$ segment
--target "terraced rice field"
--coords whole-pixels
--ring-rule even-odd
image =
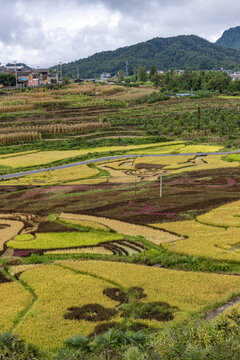
[[[180,240],[180,238],[173,234],[156,229],[150,227],[132,224],[126,223],[120,221],[99,217],[83,215],[66,214],[62,213],[59,217],[60,220],[80,220],[93,221],[98,223],[102,225],[105,225],[111,229],[119,233],[123,233],[124,235],[133,236],[135,237],[140,236],[145,237],[149,241],[159,245],[166,242],[170,242]]]
[[[155,224],[153,226],[163,228],[169,231],[173,231],[180,235],[185,236],[186,239],[166,245],[166,248],[174,252],[185,254],[189,254],[208,257],[216,259],[235,261],[240,261],[240,244],[239,240],[240,232],[240,222],[239,218],[240,208],[240,202],[236,201],[216,208],[209,212],[199,216],[194,220],[190,220],[179,222]]]
[[[210,310],[218,307],[240,294],[240,266],[239,223],[240,213],[240,163],[237,157],[230,159],[221,155],[201,156],[197,152],[218,151],[223,147],[208,144],[190,145],[178,141],[166,143],[126,146],[123,151],[143,153],[148,156],[101,161],[93,165],[81,165],[74,168],[51,171],[45,174],[37,174],[1,182],[0,193],[1,214],[0,219],[0,287],[4,293],[0,318],[0,324],[3,331],[11,330],[27,341],[48,349],[60,347],[63,341],[76,334],[92,336],[113,327],[122,328],[128,323],[131,329],[146,328],[152,330],[166,327],[168,322],[179,325],[185,319],[200,319]],[[48,164],[53,161],[64,160],[89,153],[89,149],[46,152],[23,152],[17,155],[1,155],[0,165],[13,169]],[[154,153],[163,153],[180,152],[175,156],[153,157]],[[163,176],[162,198],[159,192],[159,178],[160,172]],[[99,153],[111,150],[108,146],[94,149]],[[184,152],[196,152],[195,155],[183,156]],[[120,147],[111,147],[112,151],[118,151]]]
[[[140,303],[146,305],[155,302],[163,302],[168,305],[169,317],[175,321],[180,321],[194,313],[207,310],[211,305],[227,299],[234,292],[239,291],[240,281],[239,277],[222,275],[186,272],[163,269],[156,269],[138,265],[88,260],[90,261],[63,261],[50,265],[26,266],[13,266],[10,271],[27,284],[35,295],[30,306],[24,316],[20,316],[14,328],[14,332],[19,334],[22,338],[46,348],[52,348],[61,346],[61,342],[79,332],[84,336],[94,332],[98,325],[109,323],[117,323],[122,322],[121,312],[118,308],[120,302],[111,298],[112,288],[124,289],[138,287],[142,294],[139,299]],[[132,320],[150,327],[162,327],[164,322],[150,316],[150,318],[137,318]],[[22,305],[25,298],[25,306],[29,305],[29,295],[24,288],[18,294],[14,293],[16,302]],[[10,327],[6,316],[2,321],[5,328]],[[96,308],[92,315],[87,309]],[[19,283],[14,282],[15,286],[21,288]],[[0,288],[6,285],[0,283]]]

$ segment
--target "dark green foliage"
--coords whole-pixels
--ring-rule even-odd
[[[168,72],[164,74],[154,74],[153,81],[156,86],[160,87],[160,92],[165,92],[167,91],[173,94],[183,91],[188,92],[192,90],[195,92],[200,90],[205,91],[211,91],[219,93],[224,93],[233,91],[237,91],[238,87],[231,81],[231,77],[224,71],[192,71],[188,69],[184,73],[180,74],[176,71]]]
[[[17,360],[15,359],[22,360],[39,360],[44,358],[44,354],[40,352],[40,350],[34,345],[30,344],[26,344],[24,340],[20,340],[18,336],[12,334],[10,331],[4,334],[0,334],[0,359],[3,360],[7,359],[12,360]]]
[[[72,307],[68,308],[69,313],[65,314],[63,318],[70,320],[84,320],[94,322],[101,321],[105,321],[110,319],[117,313],[116,309],[105,308],[105,307],[99,304],[87,304],[80,307]]]
[[[227,30],[225,30],[221,37],[216,42],[216,44],[223,47],[235,49],[240,50],[240,26],[236,26],[238,27],[231,28]]]
[[[122,290],[118,288],[107,288],[103,290],[103,294],[112,299],[112,300],[119,301],[121,303],[127,302],[128,298],[127,299],[127,294]]]
[[[6,277],[1,271],[0,274],[0,283],[4,283],[11,282],[11,280]]]
[[[138,74],[137,72],[138,80],[142,82],[146,82],[147,80],[147,73],[146,68],[147,67],[143,66],[140,65],[138,69]]]
[[[108,322],[106,323],[102,323],[97,325],[94,330],[94,333],[93,333],[89,335],[90,337],[93,336],[99,335],[104,333],[108,331],[108,330],[113,328],[117,328],[119,324],[115,322]]]
[[[231,50],[222,48],[203,39],[197,36],[191,35],[186,35],[169,38],[155,38],[151,40],[131,46],[118,49],[114,51],[105,51],[83,59],[63,65],[63,74],[75,77],[77,76],[77,65],[82,77],[88,78],[99,75],[104,72],[109,72],[113,75],[117,74],[119,70],[125,70],[126,60],[129,62],[129,69],[137,69],[140,65],[149,68],[153,65],[159,69],[167,70],[168,69],[184,69],[188,68],[201,70],[219,68],[217,67],[230,68],[239,68],[240,58],[240,53],[236,50]]]
[[[175,311],[175,308],[173,308],[168,304],[164,302],[160,302],[142,303],[134,301],[131,302],[127,304],[123,304],[121,307],[122,312],[122,316],[125,317],[133,316],[134,319],[152,319],[163,322],[165,321],[169,321],[173,319],[173,311]]]
[[[15,86],[16,82],[16,79],[14,75],[12,74],[0,74],[0,84],[3,84],[5,86]]]
[[[66,340],[64,343],[65,346],[69,348],[75,348],[84,351],[89,351],[90,349],[90,342],[89,338],[87,338],[81,335],[76,335],[71,338]]]
[[[127,292],[125,292],[122,290],[118,288],[107,288],[103,290],[103,294],[112,299],[112,300],[119,301],[122,305],[122,303],[126,303],[129,301],[129,297],[133,296],[137,299],[141,299],[147,296],[144,292],[144,289],[140,287],[130,287]]]
[[[170,360],[203,360],[207,359],[214,360],[238,360],[240,357],[240,337],[239,316],[236,312],[227,317],[221,317],[215,322],[203,321],[197,324],[193,322],[187,322],[179,327],[166,329],[165,331],[160,331],[155,337],[152,342],[153,348],[152,354],[149,357],[149,359]]]

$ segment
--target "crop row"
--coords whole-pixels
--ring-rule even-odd
[[[22,143],[32,141],[41,140],[42,138],[42,134],[36,131],[32,131],[30,132],[17,132],[8,134],[0,135],[0,144],[3,145],[11,144]]]

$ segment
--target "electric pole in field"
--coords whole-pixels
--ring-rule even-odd
[[[79,71],[79,67],[77,65],[77,79],[81,78],[80,77]]]
[[[135,176],[135,198],[136,200],[137,188],[137,180]]]
[[[60,81],[62,81],[62,62],[58,63],[60,64]]]
[[[160,199],[162,196],[162,172],[160,172],[159,183],[160,181]]]
[[[16,85],[16,90],[18,87],[18,80],[17,65],[17,60],[14,60],[15,69],[15,73]]]

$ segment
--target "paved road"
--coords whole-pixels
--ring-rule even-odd
[[[35,170],[33,170],[17,173],[4,175],[0,175],[0,180],[3,179],[8,179],[25,176],[38,173],[42,173],[54,170],[70,168],[75,167],[81,165],[93,163],[104,162],[104,161],[127,158],[148,157],[162,157],[185,156],[192,156],[196,155],[200,156],[215,155],[226,155],[231,154],[240,153],[240,149],[236,151],[220,152],[216,152],[194,153],[172,154],[171,153],[167,154],[159,154],[137,155],[127,155],[109,156],[96,159],[92,159],[73,163],[57,166]]]

